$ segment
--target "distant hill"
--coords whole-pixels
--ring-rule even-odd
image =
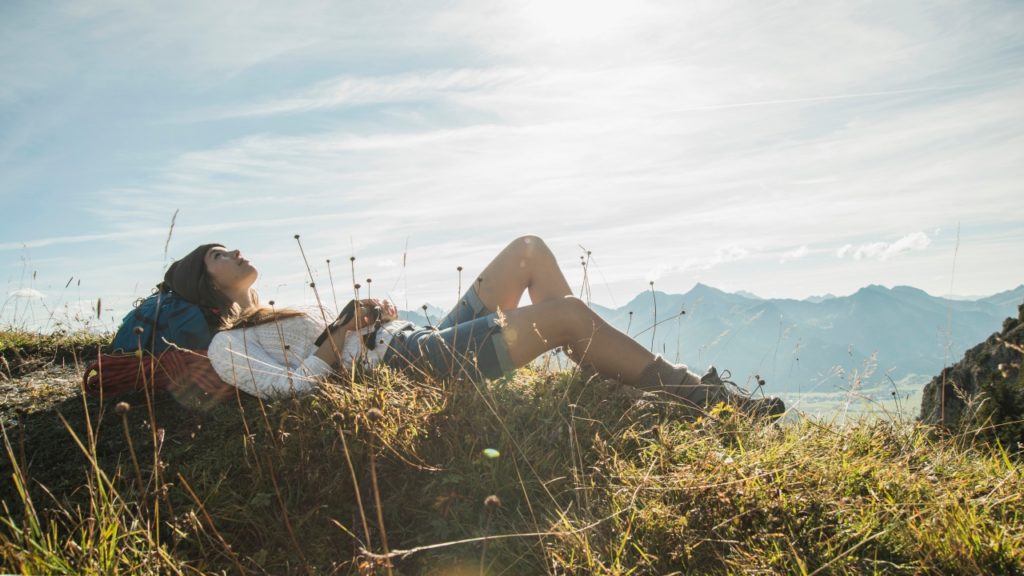
[[[1007,307],[1012,309],[1022,303],[1022,292],[1024,292],[1024,284],[1012,290],[1009,290],[987,297],[979,299],[978,301],[992,304],[998,307]]]
[[[848,296],[827,296],[803,300],[783,299],[763,299],[744,293],[729,293],[699,283],[683,295],[644,291],[618,309],[593,304],[593,309],[609,323],[634,336],[635,340],[674,361],[683,361],[699,372],[712,365],[730,370],[737,383],[748,384],[756,373],[767,380],[770,392],[830,392],[848,384],[851,371],[874,365],[874,379],[910,380],[922,386],[933,375],[957,361],[967,349],[1000,328],[1005,318],[1016,315],[1017,306],[1024,301],[1024,286],[973,301],[945,299],[908,286],[867,286]],[[656,305],[658,326],[652,330]]]
[[[744,383],[756,373],[769,381],[771,391],[831,390],[852,369],[863,370],[874,354],[877,369],[897,381],[916,374],[924,381],[946,365],[955,362],[966,350],[998,328],[1006,317],[1014,315],[1017,307],[1024,299],[1024,286],[975,301],[958,301],[935,297],[913,287],[868,286],[851,295],[818,300],[754,299],[701,284],[680,295],[642,293],[620,309],[598,312],[617,328],[626,329],[643,345],[650,347],[655,301],[659,321],[654,338],[653,350],[702,370],[711,364],[730,369],[737,382]]]
[[[444,318],[446,311],[438,307],[429,304],[425,304],[425,310],[422,308],[412,311],[400,311],[399,314],[400,319],[415,323],[419,326],[436,326]]]

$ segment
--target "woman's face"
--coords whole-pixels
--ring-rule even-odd
[[[247,260],[241,257],[239,250],[228,250],[222,247],[212,247],[205,256],[205,263],[207,271],[215,286],[222,291],[227,292],[238,290],[247,290],[255,281],[258,275],[256,268]]]

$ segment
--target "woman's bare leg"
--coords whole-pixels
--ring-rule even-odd
[[[541,279],[541,275],[527,276],[526,285],[535,304],[516,309],[523,287],[516,293],[509,291],[503,295],[516,301],[509,303],[502,332],[508,347],[510,358],[515,367],[524,366],[545,352],[561,346],[577,364],[588,364],[605,376],[614,378],[627,385],[661,394],[675,401],[700,408],[722,401],[738,406],[740,410],[759,416],[779,417],[785,413],[785,404],[777,398],[754,399],[730,392],[717,376],[701,378],[682,365],[674,365],[653,354],[633,339],[605,322],[581,300],[572,295],[556,263],[553,267],[569,295],[558,296],[559,285]],[[511,244],[503,253],[514,252],[516,243],[530,237],[525,237]],[[507,272],[508,268],[498,265],[495,271]],[[502,295],[499,291],[490,296]]]
[[[537,236],[527,235],[513,240],[486,266],[477,283],[477,291],[482,303],[490,310],[500,309],[505,313],[507,325],[503,330],[513,363],[519,368],[546,352],[562,345],[576,363],[592,366],[604,375],[634,385],[646,365],[655,357],[634,340],[605,322],[580,300],[572,296],[572,291],[552,252],[543,240]],[[523,292],[528,290],[532,305],[518,308]]]
[[[528,290],[532,304],[536,304],[554,299],[560,299],[573,293],[554,256],[544,241],[540,237],[527,235],[517,238],[507,245],[485,268],[476,281],[477,292],[483,304],[492,311],[500,307],[504,312],[516,309],[524,291]]]
[[[640,377],[645,367],[654,360],[655,356],[634,340],[605,322],[582,301],[571,295],[512,310],[505,315],[506,323],[503,332],[513,364],[517,367],[524,366],[545,352],[562,345],[574,361],[592,366],[602,374],[630,385],[640,384]]]

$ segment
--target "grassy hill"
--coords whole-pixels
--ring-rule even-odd
[[[70,347],[71,362],[39,361],[20,372],[9,362],[2,379],[4,457],[0,459],[0,573],[118,573],[387,574],[389,565],[395,574],[648,574],[693,573],[912,574],[1024,573],[1024,482],[1017,448],[975,443],[973,432],[950,435],[912,423],[875,420],[836,424],[793,414],[781,425],[759,425],[721,408],[695,421],[674,406],[629,401],[612,382],[542,367],[482,386],[378,373],[325,385],[318,394],[266,403],[244,395],[219,404],[140,392],[117,398],[83,399],[77,389],[79,348]],[[50,349],[45,359],[67,357]]]

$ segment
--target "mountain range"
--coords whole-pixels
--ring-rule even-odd
[[[771,393],[832,392],[883,380],[919,389],[928,379],[959,359],[965,351],[998,330],[1004,319],[1017,314],[1017,307],[1024,299],[1024,286],[972,301],[936,297],[914,287],[869,285],[848,296],[827,295],[803,300],[761,298],[745,292],[729,293],[700,283],[682,295],[647,290],[619,308],[590,305],[608,323],[634,337],[637,341],[672,361],[681,361],[700,373],[710,365],[729,370],[735,382],[750,387],[760,378],[766,380],[766,391]],[[421,311],[403,312],[402,317],[421,324],[427,323]],[[442,310],[429,306],[428,314],[434,324],[442,317]]]

